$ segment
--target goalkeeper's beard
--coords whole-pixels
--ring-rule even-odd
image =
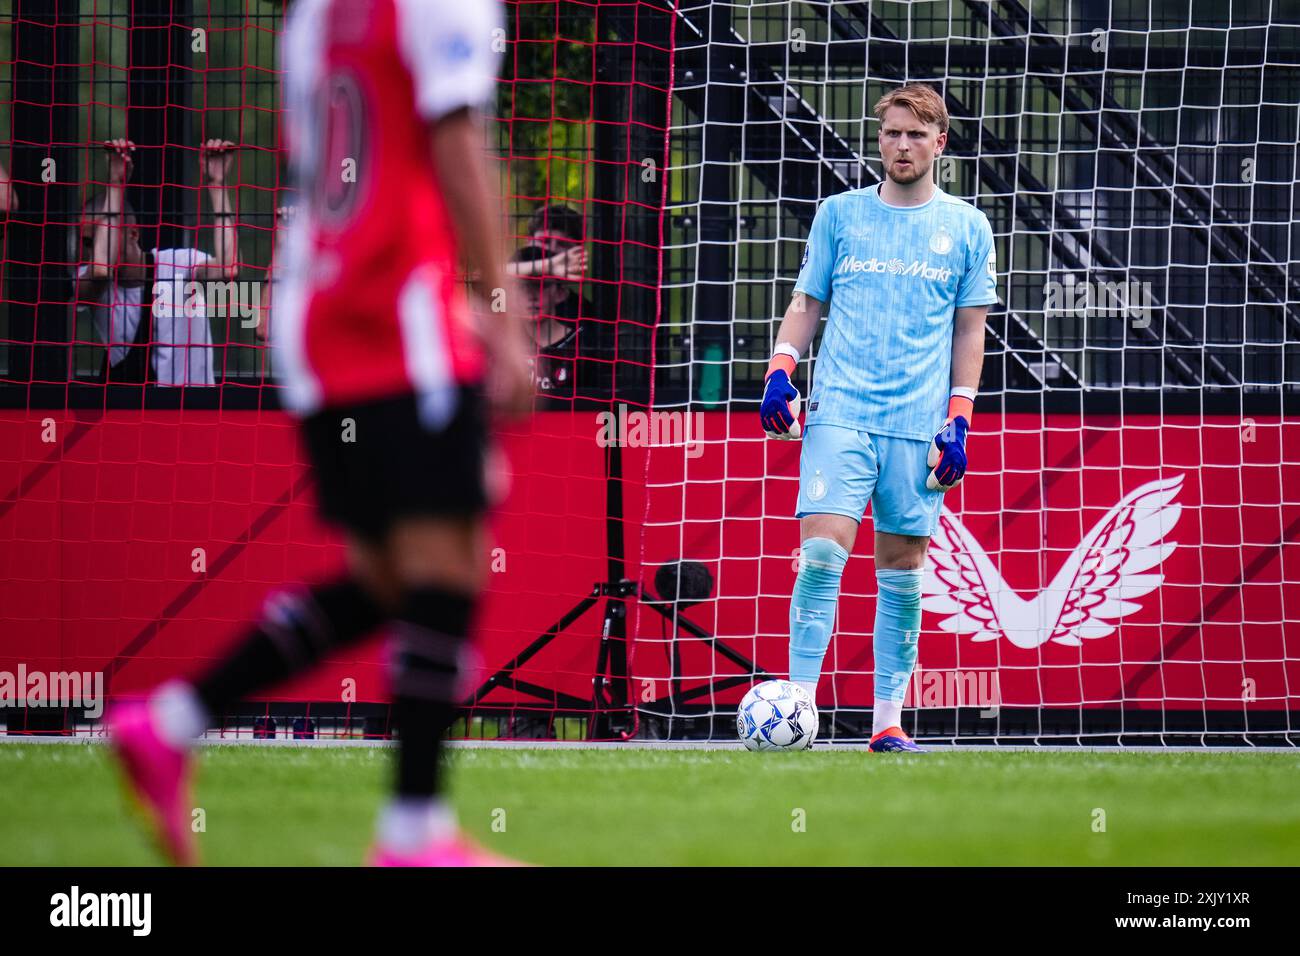
[[[908,158],[910,166],[901,171],[897,169],[897,160],[886,169],[887,176],[898,185],[910,185],[930,174],[933,164],[933,160],[922,168],[914,159]]]

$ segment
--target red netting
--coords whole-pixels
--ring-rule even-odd
[[[0,156],[12,174],[18,206],[5,217],[0,346],[0,670],[103,672],[110,696],[138,694],[168,676],[193,673],[217,657],[254,617],[268,589],[318,578],[342,564],[340,543],[318,523],[294,423],[280,408],[275,346],[276,234],[296,202],[286,176],[276,44],[282,21],[275,4],[199,0],[182,16],[167,2],[113,0],[77,5],[20,0],[0,22],[0,127],[10,134]],[[500,173],[514,256],[534,318],[537,415],[500,436],[514,490],[495,520],[490,593],[481,620],[479,666],[465,687],[475,703],[456,732],[471,735],[609,736],[605,711],[626,717],[626,631],[620,619],[601,642],[608,602],[603,596],[520,666],[501,670],[611,576],[636,576],[633,524],[641,501],[620,479],[617,450],[600,445],[601,412],[649,403],[651,333],[657,321],[671,26],[663,8],[649,3],[510,2],[501,43],[503,68],[484,156]],[[244,732],[382,734],[387,730],[385,655],[377,640],[225,717],[227,727]],[[158,303],[116,265],[130,242],[183,265],[231,266],[199,289],[203,300]],[[84,716],[73,708],[7,710],[11,730],[72,729]],[[611,679],[593,689],[598,669]]]

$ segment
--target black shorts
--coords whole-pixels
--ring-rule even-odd
[[[488,434],[482,393],[477,387],[460,387],[455,412],[442,430],[431,430],[421,419],[416,398],[413,394],[323,409],[302,420],[302,429],[318,493],[320,511],[325,519],[366,540],[381,542],[398,520],[416,517],[474,517],[486,511],[485,463]]]

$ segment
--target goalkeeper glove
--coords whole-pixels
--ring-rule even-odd
[[[966,440],[973,411],[974,390],[954,387],[949,406],[947,419],[934,440],[928,454],[927,463],[932,470],[927,477],[926,486],[931,491],[941,490],[945,492],[960,483],[967,470]]]
[[[927,463],[932,469],[926,481],[927,489],[947,491],[961,482],[967,468],[967,459],[965,446],[969,425],[965,417],[959,416],[946,422],[935,438],[928,455]]]
[[[801,428],[797,419],[800,411],[800,394],[790,381],[790,375],[794,370],[797,354],[790,345],[780,345],[772,359],[765,380],[765,390],[760,410],[762,424],[769,437],[784,439],[800,438]]]

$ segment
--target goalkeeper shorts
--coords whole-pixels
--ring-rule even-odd
[[[415,395],[409,393],[376,400],[338,405],[319,410],[303,420],[302,431],[316,485],[321,515],[329,522],[363,539],[380,543],[399,520],[420,517],[474,517],[486,511],[489,501],[486,470],[488,433],[484,403],[480,388],[461,386],[455,412],[441,430],[432,429],[423,422]]]
[[[802,441],[797,518],[824,513],[845,515],[860,523],[870,501],[874,528],[878,531],[910,536],[931,536],[936,529],[944,493],[927,489],[929,442],[890,436],[877,436],[849,427],[815,423],[807,428]]]

